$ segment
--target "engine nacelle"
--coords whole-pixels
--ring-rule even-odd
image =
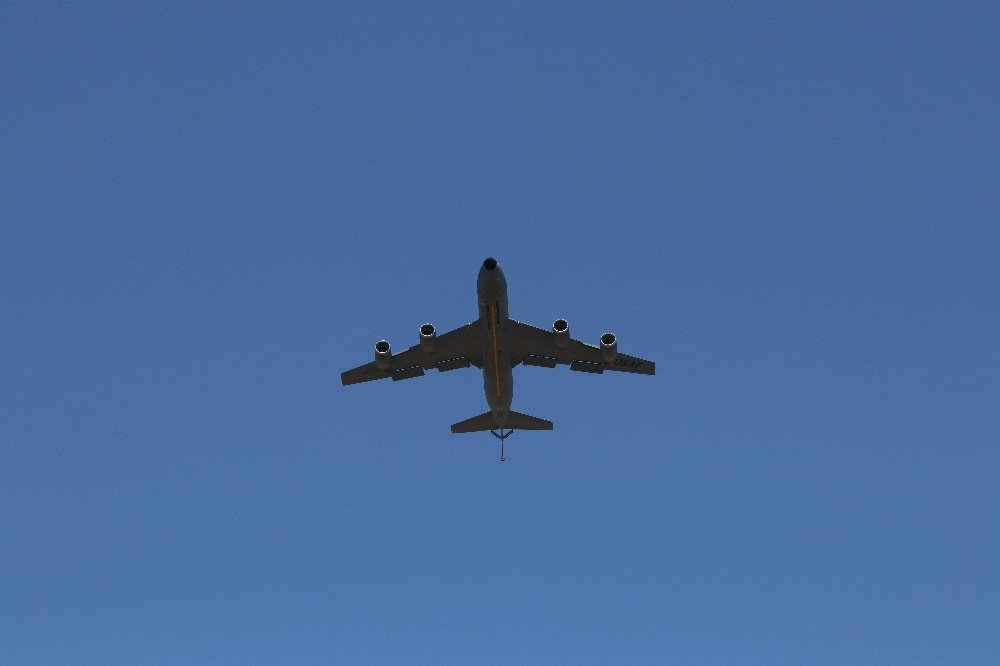
[[[562,349],[566,347],[570,339],[569,325],[567,320],[560,318],[553,323],[552,329],[555,341],[556,347]]]
[[[433,352],[435,344],[436,334],[436,329],[431,323],[426,323],[419,328],[419,340],[421,348],[424,352],[429,353]]]
[[[391,348],[389,342],[385,340],[381,340],[375,344],[375,365],[381,370],[385,371],[390,367],[391,361]]]
[[[616,336],[612,333],[608,332],[601,336],[600,341],[600,348],[603,361],[608,364],[612,363],[617,358],[617,343]]]

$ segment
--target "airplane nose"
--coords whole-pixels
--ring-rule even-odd
[[[502,269],[497,260],[493,257],[489,257],[483,261],[480,269],[477,282],[477,288],[482,297],[487,300],[496,300],[498,292],[505,289],[505,280]]]

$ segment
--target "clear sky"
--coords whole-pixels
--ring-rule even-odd
[[[452,3],[269,4],[3,2],[0,16],[0,663],[431,663],[926,664],[1000,662],[1000,269],[1000,10],[992,3]],[[555,431],[514,433],[503,465],[489,434],[451,435],[448,425],[487,410],[477,370],[342,388],[338,373],[370,360],[378,338],[405,349],[426,320],[447,331],[476,317],[475,274],[486,255],[498,257],[509,280],[511,316],[544,327],[566,316],[576,337],[594,344],[605,330],[618,333],[620,350],[657,361],[656,377],[517,368],[513,409],[555,421]]]

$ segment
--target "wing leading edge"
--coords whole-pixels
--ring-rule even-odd
[[[387,378],[398,380],[406,379],[423,375],[425,369],[436,369],[442,372],[474,365],[481,367],[481,343],[476,330],[477,320],[436,337],[433,350],[429,353],[424,351],[418,343],[402,352],[392,355],[389,368],[385,370],[378,368],[374,361],[342,373],[341,377],[343,386]]]
[[[564,348],[557,347],[553,332],[511,319],[507,323],[506,334],[509,340],[511,360],[512,364],[521,363],[545,367],[553,367],[557,364],[570,365],[570,370],[598,373],[609,370],[651,375],[655,375],[655,362],[619,353],[611,363],[605,363],[599,348],[570,338]]]

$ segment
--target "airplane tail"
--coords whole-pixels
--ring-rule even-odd
[[[518,412],[509,411],[503,428],[518,430],[553,430],[553,422]],[[493,412],[486,413],[473,417],[452,425],[450,430],[454,433],[463,433],[495,430],[499,427]]]

